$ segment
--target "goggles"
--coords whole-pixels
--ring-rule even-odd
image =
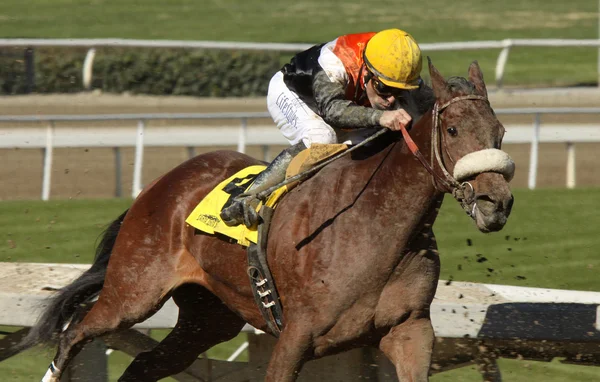
[[[382,82],[375,76],[372,76],[371,81],[372,81],[373,87],[378,96],[385,98],[392,96],[396,96],[400,95],[403,91],[403,89],[396,88],[386,85]]]
[[[392,87],[385,84],[381,81],[379,79],[375,74],[368,70],[367,73],[367,77],[364,79],[366,84],[370,79],[374,89],[377,95],[383,98],[387,98],[391,96],[398,98],[403,94],[409,91],[408,89],[404,89]],[[423,83],[422,79],[419,79],[418,81],[419,89]]]

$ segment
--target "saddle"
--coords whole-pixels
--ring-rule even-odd
[[[256,302],[271,331],[278,336],[283,327],[283,312],[272,276],[267,263],[266,252],[270,222],[277,204],[288,191],[298,185],[302,181],[295,181],[278,188],[267,197],[266,201],[259,204],[257,210],[262,222],[255,228],[248,228],[242,224],[234,227],[227,226],[220,217],[220,211],[229,204],[232,199],[246,191],[253,181],[266,166],[262,165],[256,165],[245,168],[218,184],[198,205],[187,218],[186,222],[197,230],[207,234],[218,236],[247,248],[248,262],[247,272],[250,279]],[[310,148],[302,151],[293,159],[286,171],[286,179],[293,177],[313,167],[339,153],[346,150],[347,146],[343,144],[313,144]]]

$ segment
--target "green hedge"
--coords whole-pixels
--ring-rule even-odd
[[[93,67],[93,89],[100,89],[104,92],[113,93],[129,92],[136,94],[165,95],[183,95],[205,97],[237,97],[266,95],[270,78],[280,67],[280,57],[278,53],[222,50],[138,49],[97,49]],[[70,93],[83,91],[82,78],[82,66],[87,50],[57,49],[35,49],[35,93]],[[26,89],[25,74],[24,49],[11,48],[0,51],[0,94],[24,94]]]

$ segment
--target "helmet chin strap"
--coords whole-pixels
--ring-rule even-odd
[[[366,89],[367,84],[373,77],[374,76],[372,72],[370,72],[367,68],[366,70],[366,65],[363,64],[363,66],[365,69],[366,73],[363,77],[363,82]]]
[[[363,81],[364,89],[364,91],[359,101],[362,101],[367,95],[366,89],[368,82],[372,79],[373,75],[367,68],[365,64],[363,63],[360,69],[361,75],[363,71],[367,71],[365,75],[361,77]],[[357,98],[361,83],[359,83],[355,86],[355,90],[354,99],[356,99]]]

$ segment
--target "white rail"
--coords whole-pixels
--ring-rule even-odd
[[[210,49],[229,49],[275,51],[298,52],[309,48],[314,44],[262,43],[202,41],[168,40],[103,39],[0,39],[0,47],[46,47],[50,46],[67,47],[84,47],[89,48],[83,67],[83,86],[88,89],[92,82],[93,60],[97,53],[95,48],[106,47],[159,48]],[[518,47],[592,47],[600,48],[600,39],[506,39],[502,40],[454,42],[424,43],[420,44],[423,51],[445,51],[491,49],[501,49],[496,62],[495,77],[497,87],[502,87],[505,69],[511,48]],[[600,80],[600,55],[598,61],[598,77]]]
[[[247,113],[183,113],[88,115],[0,116],[0,149],[23,148],[40,148],[44,150],[44,164],[41,199],[48,200],[50,196],[53,149],[67,147],[135,147],[135,157],[132,196],[137,196],[143,185],[142,174],[143,155],[144,147],[166,147],[171,146],[188,147],[193,156],[193,147],[236,146],[238,151],[245,152],[247,145],[257,145],[263,147],[266,156],[269,145],[284,145],[289,144],[270,121],[269,114],[265,112]],[[575,152],[575,143],[589,143],[600,142],[600,123],[587,125],[566,124],[545,126],[542,130],[541,116],[545,114],[600,114],[600,107],[586,108],[518,108],[496,109],[496,114],[532,114],[534,122],[531,126],[521,125],[508,125],[504,143],[531,143],[528,185],[530,189],[535,189],[538,169],[538,148],[540,143],[565,143],[568,152],[566,165],[567,177],[566,187],[573,189],[576,185]],[[61,122],[74,122],[96,121],[115,122],[132,121],[131,126],[109,127],[89,127],[57,126]],[[196,121],[187,126],[146,127],[146,122],[151,120],[161,120],[166,121],[185,120]],[[201,126],[201,120],[240,120],[240,125]],[[13,127],[6,124],[39,122],[46,127]],[[248,119],[269,119],[264,125],[248,126]]]
[[[432,325],[436,336],[446,338],[482,338],[508,340],[523,338],[569,342],[583,339],[587,342],[600,343],[600,339],[593,331],[600,331],[600,292],[565,290],[463,282],[440,280],[431,307]],[[36,323],[43,302],[53,295],[54,291],[67,285],[90,266],[82,264],[56,264],[0,262],[1,269],[0,288],[0,325],[23,327],[30,327]],[[161,309],[147,320],[134,326],[139,329],[152,329],[173,328],[177,321],[178,307],[170,298]],[[262,333],[246,323],[243,331]],[[570,309],[574,313],[566,318],[557,312],[567,313]],[[230,360],[235,359],[244,348],[231,355]],[[556,330],[557,326],[563,328],[568,327],[570,331]],[[521,318],[518,325],[510,321]],[[510,312],[510,318],[507,322],[506,312]],[[570,338],[561,338],[568,332]],[[572,317],[580,319],[573,322]],[[577,310],[575,303],[580,305]],[[566,306],[560,309],[561,304]]]

